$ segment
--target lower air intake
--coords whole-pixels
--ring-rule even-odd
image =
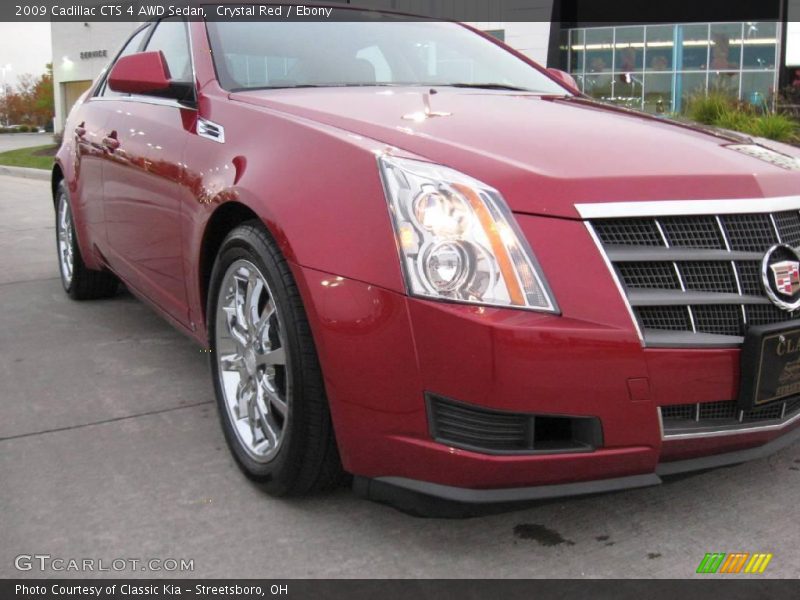
[[[521,454],[587,452],[602,446],[602,430],[600,420],[594,417],[578,417],[497,411],[460,403],[430,394],[426,395],[431,435],[436,441],[451,446],[484,453],[499,454]]]

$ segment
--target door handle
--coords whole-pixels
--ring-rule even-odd
[[[102,144],[107,148],[112,151],[117,150],[120,146],[120,142],[117,138],[116,132],[114,131],[107,136],[102,139]]]

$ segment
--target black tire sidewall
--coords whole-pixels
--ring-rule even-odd
[[[89,269],[85,264],[82,255],[76,227],[76,216],[66,184],[63,180],[57,186],[55,197],[55,213],[56,245],[59,274],[63,288],[69,297],[75,300],[84,300],[113,297],[118,286],[118,280],[111,272],[104,269],[98,270]],[[72,246],[73,260],[71,281],[67,284],[63,272],[61,261],[59,240],[60,220],[59,215],[62,202],[66,203],[70,211],[70,221],[72,237]]]
[[[302,354],[299,350],[299,341],[293,327],[297,315],[287,295],[275,256],[266,248],[258,248],[239,230],[234,230],[223,243],[211,274],[207,311],[207,323],[210,353],[210,363],[216,399],[226,440],[238,464],[249,478],[265,485],[269,491],[278,495],[286,492],[291,485],[299,462],[297,454],[302,454],[302,443],[294,443],[304,426],[302,366]],[[252,459],[241,445],[228,412],[222,391],[216,354],[216,323],[219,295],[222,279],[232,263],[239,259],[245,259],[256,265],[266,279],[279,313],[283,319],[284,337],[290,362],[289,377],[291,389],[289,424],[285,432],[281,447],[273,459],[265,463],[260,463]]]
[[[71,294],[74,287],[77,267],[80,254],[77,245],[77,238],[74,223],[74,214],[71,207],[70,198],[66,187],[62,182],[57,189],[56,196],[56,213],[55,217],[56,223],[56,243],[59,273],[60,278],[63,288],[67,294]],[[59,235],[61,229],[60,220],[60,212],[62,200],[68,205],[70,212],[70,226],[72,230],[72,235],[73,269],[71,281],[67,284],[63,271]]]

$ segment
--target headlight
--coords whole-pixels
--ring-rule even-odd
[[[476,180],[446,167],[420,161],[381,156],[379,162],[409,293],[419,296],[484,305],[505,306],[552,312],[557,310],[531,251],[518,229],[500,193]]]

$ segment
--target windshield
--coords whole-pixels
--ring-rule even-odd
[[[482,87],[490,89],[513,89],[545,94],[566,95],[568,91],[516,56],[458,24],[446,22],[415,22],[383,20],[356,22],[211,22],[207,24],[214,62],[221,85],[231,91],[272,88],[391,85]]]

